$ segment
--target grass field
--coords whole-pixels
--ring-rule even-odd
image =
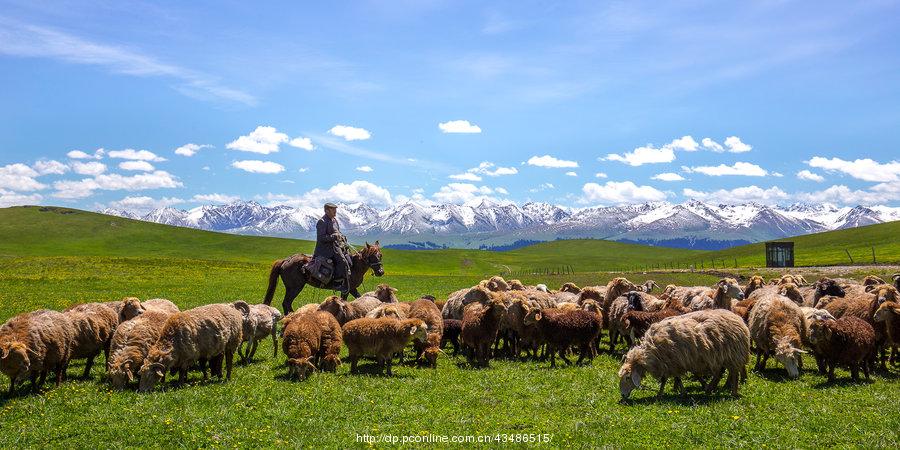
[[[895,447],[900,439],[900,418],[895,412],[900,396],[899,371],[877,372],[872,382],[849,383],[847,371],[839,370],[836,384],[808,369],[798,381],[787,381],[774,361],[762,374],[752,372],[738,400],[722,394],[704,396],[695,382],[686,383],[691,393],[655,399],[652,391],[638,391],[633,402],[620,404],[617,381],[618,357],[602,353],[590,366],[549,369],[547,362],[494,361],[490,369],[472,370],[453,357],[441,357],[438,370],[398,367],[393,377],[350,375],[346,364],[335,374],[316,374],[303,383],[286,381],[282,357],[271,359],[271,343],[262,343],[255,363],[237,368],[231,383],[203,382],[192,372],[190,385],[147,394],[111,391],[103,381],[102,363],[94,366],[93,379],[68,381],[58,388],[49,385],[41,395],[28,395],[23,388],[16,397],[0,399],[0,447],[251,447],[262,446],[345,447],[366,446],[356,441],[359,434],[472,436],[522,433],[551,434],[549,446],[678,447]],[[0,211],[0,320],[37,307],[59,309],[78,302],[117,299],[127,295],[170,298],[183,308],[235,299],[260,300],[271,259],[310,248],[309,243],[287,240],[230,236],[109,218],[92,214],[17,208]],[[522,276],[525,282],[601,284],[617,274],[596,272],[615,269],[601,261],[626,251],[651,258],[658,249],[635,246],[606,248],[613,256],[594,254],[603,241],[586,241],[582,246],[563,241],[501,254],[475,251],[385,252],[386,282],[398,288],[403,300],[428,292],[440,296],[478,281],[484,274],[497,272],[497,264],[514,265],[518,258],[545,258],[547,265],[577,258],[593,268],[568,276]],[[632,282],[652,278],[661,283],[712,284],[717,278],[697,273],[624,273]],[[325,292],[307,289],[298,302],[320,301]],[[82,368],[80,362],[70,367],[69,376],[75,378]]]

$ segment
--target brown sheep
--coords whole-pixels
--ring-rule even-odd
[[[876,323],[883,323],[885,328],[885,345],[891,349],[891,354],[890,361],[892,364],[896,362],[896,357],[897,351],[900,346],[900,303],[890,301],[886,301],[879,306],[874,315],[873,318]]]
[[[803,295],[803,306],[807,306],[817,308],[823,308],[819,304],[820,299],[826,296],[844,297],[846,293],[839,283],[831,278],[823,277],[818,280],[813,286],[806,286],[799,289]]]
[[[609,309],[609,325],[610,353],[613,353],[619,337],[622,333],[621,327],[622,323],[622,319],[629,310],[648,311],[656,311],[662,309],[666,302],[655,297],[650,294],[640,291],[631,291],[613,300]],[[623,334],[628,347],[632,347],[632,341],[629,334]]]
[[[863,286],[872,286],[886,284],[886,282],[881,278],[875,275],[867,275],[864,279],[862,283]]]
[[[154,310],[149,310],[134,318],[122,323],[117,327],[112,339],[110,350],[110,358],[108,364],[108,375],[113,388],[121,390],[129,383],[133,382],[141,367],[151,346],[156,342],[170,314],[162,311]]]
[[[71,307],[63,312],[71,321],[75,329],[75,340],[71,349],[70,360],[86,358],[83,378],[89,378],[94,359],[103,351],[108,364],[110,343],[120,319],[116,314],[115,310],[102,303],[87,303]]]
[[[339,354],[343,340],[341,327],[333,315],[322,311],[310,313],[296,317],[286,327],[282,344],[284,353],[288,358],[286,364],[289,370],[289,376],[303,381],[320,366],[325,371],[334,372],[340,363]]]
[[[513,280],[508,280],[509,290],[515,290],[519,291],[527,289],[526,288],[526,287],[520,280],[516,279],[511,279]]]
[[[342,326],[352,320],[365,317],[370,312],[374,309],[383,304],[381,301],[373,297],[360,297],[359,299],[349,302],[336,296],[330,296],[318,306],[318,310],[331,313]]]
[[[743,319],[745,323],[749,323],[749,317],[750,313],[757,302],[757,298],[747,298],[743,300],[736,302],[732,307],[732,311]]]
[[[367,292],[363,294],[360,298],[367,297],[373,297],[377,299],[383,303],[395,303],[399,301],[396,295],[397,289],[393,288],[386,284],[379,284],[374,291]]]
[[[714,308],[731,310],[732,304],[732,299],[742,300],[744,295],[739,285],[735,279],[731,278],[723,278],[712,288],[700,286],[690,287],[677,287],[665,298],[671,298],[680,300],[683,306],[687,307],[694,311],[704,309]]]
[[[865,376],[869,380],[869,371],[868,358],[875,350],[875,332],[870,324],[856,317],[846,316],[833,321],[818,321],[812,325],[810,339],[817,351],[823,358],[828,367],[828,381],[834,381],[834,370],[836,365],[845,365],[850,367],[852,380],[858,380],[858,371],[861,367]]]
[[[482,286],[474,286],[476,287],[461,289],[450,294],[442,310],[442,319],[452,319],[461,320],[463,315],[464,308],[471,303],[478,303],[485,304],[489,302],[491,298],[491,291]]]
[[[885,323],[874,322],[874,315],[881,303],[888,302],[898,302],[897,290],[888,284],[868,286],[869,292],[849,291],[846,297],[836,298],[823,306],[836,318],[847,316],[853,316],[865,321],[872,325],[875,331],[876,341],[876,349],[881,351],[883,357],[883,351],[882,346],[886,338],[885,333]],[[882,358],[882,367],[886,366],[883,358]]]
[[[10,378],[9,396],[13,396],[16,383],[30,376],[32,392],[37,392],[44,382],[49,371],[55,371],[57,387],[61,383],[69,361],[76,334],[75,327],[67,316],[59,312],[47,310],[39,310],[32,312],[20,314],[10,319],[0,327],[0,371]]]
[[[410,319],[399,321],[388,318],[361,318],[349,322],[343,326],[343,339],[349,350],[348,358],[351,363],[351,373],[357,373],[357,360],[363,356],[374,356],[379,364],[379,372],[383,371],[386,366],[386,375],[392,375],[392,356],[396,353],[401,352],[411,340],[427,340],[427,327],[424,321],[417,319]]]
[[[534,327],[526,327],[523,323],[525,317],[531,309],[538,307],[537,303],[532,301],[522,294],[511,298],[507,303],[507,312],[503,317],[501,321],[499,333],[504,340],[504,351],[509,355],[513,357],[518,357],[523,347],[528,349],[528,344],[533,343],[536,339]]]
[[[432,301],[420,299],[409,304],[409,308],[408,317],[412,319],[420,319],[427,325],[427,335],[425,341],[415,341],[414,346],[416,353],[416,361],[423,361],[428,367],[437,368],[437,359],[440,352],[443,329],[443,322],[439,311]]]
[[[178,307],[170,301],[165,299],[152,299],[142,302],[137,297],[127,297],[121,301],[121,306],[118,311],[117,316],[120,322],[124,322],[130,320],[148,310],[153,309],[169,314],[173,314],[180,311]]]
[[[629,348],[633,345],[637,345],[651,325],[667,318],[684,314],[686,311],[669,308],[665,308],[655,311],[645,311],[629,310],[621,319],[619,327],[623,335],[629,337]]]
[[[576,345],[579,349],[579,357],[576,364],[580,364],[584,359],[593,360],[594,355],[594,345],[602,330],[602,317],[584,310],[562,311],[555,309],[545,309],[535,308],[528,313],[524,320],[526,326],[536,324],[550,347],[549,352],[551,363],[551,367],[555,367],[555,358],[556,352],[568,365],[572,362],[566,358],[565,353],[571,346]]]
[[[580,288],[574,283],[570,282],[566,282],[560,287],[559,291],[564,292],[569,292],[574,294],[578,294],[581,292],[581,288]]]
[[[322,339],[319,352],[316,359],[316,364],[322,371],[329,372],[335,372],[341,363],[339,355],[343,344],[343,334],[342,327],[332,315],[322,312],[318,312],[313,315],[317,320],[322,331]]]
[[[490,349],[497,337],[500,324],[508,308],[500,298],[494,297],[486,304],[474,303],[467,306],[463,314],[461,336],[461,342],[464,348],[469,348],[467,356],[471,365],[476,365],[485,367],[489,366]]]
[[[758,299],[749,316],[749,327],[752,339],[756,345],[757,351],[756,370],[761,371],[765,366],[768,357],[772,355],[785,366],[789,377],[794,378],[799,377],[802,366],[802,358],[801,354],[806,353],[801,347],[806,338],[806,325],[804,315],[797,304],[790,300],[777,294],[773,293]]]
[[[140,371],[139,392],[149,392],[162,379],[167,371],[173,369],[179,371],[179,384],[184,384],[187,380],[187,372],[195,364],[203,360],[209,361],[212,372],[221,376],[221,364],[224,357],[226,368],[226,379],[230,380],[234,354],[241,342],[244,324],[248,319],[251,310],[246,302],[238,301],[231,304],[214,304],[202,306],[174,314],[167,320],[156,343],[151,348]],[[208,379],[205,366],[201,365],[204,380]]]
[[[758,275],[753,275],[750,279],[747,285],[744,289],[744,299],[748,298],[754,291],[761,288],[765,286],[765,281],[763,277]]]
[[[477,286],[483,287],[488,290],[493,292],[497,292],[508,291],[510,287],[507,281],[500,276],[492,276],[490,279],[481,281]]]
[[[638,290],[638,287],[622,276],[614,278],[607,284],[604,297],[601,300],[601,305],[604,315],[603,329],[608,329],[610,320],[609,315],[611,303],[620,296],[628,292]]]
[[[393,303],[383,304],[370,311],[366,316],[370,318],[390,317],[399,320],[404,320],[408,318],[410,307],[410,303],[404,302],[400,302],[398,303]]]

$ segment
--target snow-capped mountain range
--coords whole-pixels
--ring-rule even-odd
[[[544,203],[504,203],[483,200],[464,205],[405,202],[380,210],[364,204],[341,204],[338,216],[342,229],[352,240],[379,239],[385,244],[404,245],[427,242],[429,246],[472,247],[506,245],[519,241],[589,238],[631,241],[657,245],[709,249],[784,237],[900,220],[900,208],[883,206],[838,207],[828,204],[795,204],[788,206],[772,206],[755,203],[735,204],[714,204],[693,200],[679,204],[663,202],[575,209]],[[305,238],[314,238],[316,221],[322,214],[319,209],[282,206],[267,206],[252,201],[203,206],[188,210],[161,208],[142,215],[130,211],[106,209],[100,213],[164,224],[239,234]]]

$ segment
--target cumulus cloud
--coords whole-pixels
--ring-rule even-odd
[[[535,193],[538,192],[551,189],[553,189],[556,187],[551,183],[543,183],[538,186],[529,190],[529,192]]]
[[[578,168],[579,166],[576,161],[558,159],[550,155],[546,155],[542,156],[533,156],[526,161],[528,165],[547,168]]]
[[[314,146],[311,139],[306,137],[299,137],[291,139],[288,143],[288,145],[308,151],[314,150]]]
[[[283,172],[285,169],[283,165],[271,161],[249,160],[244,160],[240,161],[236,161],[232,163],[232,167],[252,173],[269,174],[273,174]]]
[[[494,188],[494,191],[499,194],[503,195],[507,195],[509,194],[508,190],[502,187],[496,187],[498,188]]]
[[[725,149],[723,146],[712,139],[707,137],[702,139],[702,143],[703,147],[714,152],[721,153],[725,151]]]
[[[181,156],[190,157],[194,155],[202,149],[207,148],[211,148],[213,145],[205,144],[201,144],[189,143],[179,147],[175,149],[174,153]]]
[[[468,183],[450,183],[442,187],[431,196],[437,201],[443,203],[463,204],[487,198],[497,191],[487,186],[478,186]]]
[[[579,202],[585,204],[618,204],[665,200],[668,195],[667,193],[656,189],[650,186],[639,186],[630,181],[619,182],[609,181],[602,185],[597,183],[588,183],[583,186],[582,191],[583,195]]]
[[[240,196],[227,195],[225,194],[213,193],[211,194],[202,194],[194,195],[191,200],[194,202],[204,203],[221,204],[228,204],[236,202],[240,200]]]
[[[141,213],[146,213],[152,210],[169,207],[179,204],[184,203],[184,200],[178,198],[168,197],[157,199],[147,196],[128,196],[116,201],[110,202],[109,207],[115,209]]]
[[[73,171],[77,174],[84,175],[90,175],[94,176],[99,175],[105,172],[108,167],[104,164],[96,161],[84,162],[79,162],[77,161],[72,163],[72,167]]]
[[[226,145],[227,149],[263,154],[269,154],[278,152],[280,144],[289,141],[288,135],[277,131],[276,128],[269,126],[259,126],[248,135],[241,136]]]
[[[166,159],[158,156],[153,152],[146,150],[124,149],[125,150],[111,151],[107,155],[112,158],[144,161],[161,162],[166,161]]]
[[[675,139],[665,146],[677,150],[679,150],[691,152],[699,150],[699,145],[689,134],[680,138]]]
[[[837,158],[827,158],[816,156],[806,162],[811,167],[824,169],[829,172],[838,172],[843,173],[860,180],[874,182],[893,182],[900,181],[900,162],[896,161],[892,161],[885,163],[880,163],[868,158],[850,161]]]
[[[652,179],[662,181],[683,181],[684,177],[676,173],[668,172],[666,173],[661,173],[656,175],[652,177]]]
[[[42,195],[36,193],[32,194],[23,194],[0,189],[0,208],[4,208],[13,206],[28,205],[33,205],[38,204],[42,201],[43,197]]]
[[[462,181],[481,181],[482,177],[474,173],[470,172],[465,172],[463,173],[450,175],[449,178]]]
[[[805,170],[798,171],[796,175],[798,179],[812,181],[816,182],[820,182],[824,181],[824,177],[818,174],[812,172],[808,170],[804,169]]]
[[[0,189],[6,189],[14,191],[32,191],[44,189],[47,186],[34,179],[41,174],[25,164],[16,163],[0,167]]]
[[[599,172],[595,174],[596,179],[597,178],[608,178],[608,176],[606,173],[602,172]]]
[[[439,123],[438,126],[443,133],[481,133],[481,128],[477,125],[473,124],[466,120],[453,120],[447,122]]]
[[[645,164],[666,163],[674,161],[676,157],[675,152],[676,150],[692,152],[699,150],[699,145],[690,135],[675,139],[669,143],[657,148],[650,144],[636,148],[633,151],[620,154],[609,154],[604,158],[600,158],[600,160],[618,161],[633,166],[640,166]]]
[[[393,204],[392,196],[388,190],[370,182],[361,180],[357,180],[350,183],[339,183],[327,189],[316,188],[299,196],[291,196],[280,194],[268,194],[267,198],[272,205],[285,205],[297,207],[310,207],[319,210],[325,202],[344,203],[364,203],[377,207],[389,206]]]
[[[765,176],[769,173],[766,170],[755,164],[744,162],[737,162],[730,166],[723,164],[716,166],[696,166],[692,167],[682,166],[683,170],[688,173],[699,173],[711,176],[753,176],[760,177]]]
[[[52,195],[57,198],[70,199],[84,198],[92,195],[95,190],[125,190],[129,191],[180,187],[184,185],[173,175],[164,171],[155,171],[151,173],[144,173],[131,176],[125,176],[118,174],[104,174],[80,180],[61,180],[52,184],[56,191]]]
[[[336,125],[329,130],[328,133],[335,136],[343,138],[347,141],[364,140],[370,139],[371,133],[366,129],[342,125]]]
[[[748,152],[752,150],[752,146],[742,142],[740,138],[736,136],[730,136],[725,139],[724,143],[730,153],[739,153]]]
[[[740,187],[730,190],[722,189],[714,191],[701,191],[688,188],[683,189],[683,195],[686,197],[701,200],[707,200],[726,203],[755,202],[769,204],[773,204],[790,198],[790,195],[777,187],[773,187],[766,189],[753,185],[752,186]]]
[[[448,176],[452,179],[467,181],[481,181],[481,175],[493,177],[518,174],[518,170],[514,167],[500,167],[495,165],[494,163],[485,161],[480,163],[477,167],[468,169],[466,172]]]
[[[69,171],[69,167],[65,164],[55,160],[40,160],[34,164],[33,168],[37,173],[39,175],[48,175],[53,174],[60,175]]]
[[[150,172],[156,169],[153,165],[146,161],[126,161],[119,164],[118,167],[123,170],[134,171],[141,171]]]
[[[817,203],[835,203],[845,205],[869,205],[900,200],[900,189],[891,186],[890,184],[884,183],[873,187],[872,191],[860,190],[855,190],[843,185],[834,185],[824,190],[812,192],[802,192],[795,195],[797,199],[803,201]]]
[[[578,176],[576,172],[572,171],[569,171],[565,173],[566,176],[575,177],[577,177]]]
[[[354,170],[361,172],[367,173],[369,172],[373,172],[374,169],[372,167],[365,165],[363,166],[359,166]]]
[[[67,153],[67,157],[71,159],[102,159],[105,153],[104,149],[100,148],[95,151],[94,154],[89,154],[83,151],[79,150],[72,150]]]

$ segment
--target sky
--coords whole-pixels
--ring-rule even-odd
[[[533,2],[401,1],[315,2],[41,2],[0,0],[0,206],[47,204],[96,209],[109,207],[142,211],[165,206],[181,208],[243,200],[317,208],[326,201],[388,207],[411,199],[419,202],[540,201],[572,207],[696,199],[717,203],[811,203],[900,205],[900,10],[899,2],[689,1],[671,2]]]

